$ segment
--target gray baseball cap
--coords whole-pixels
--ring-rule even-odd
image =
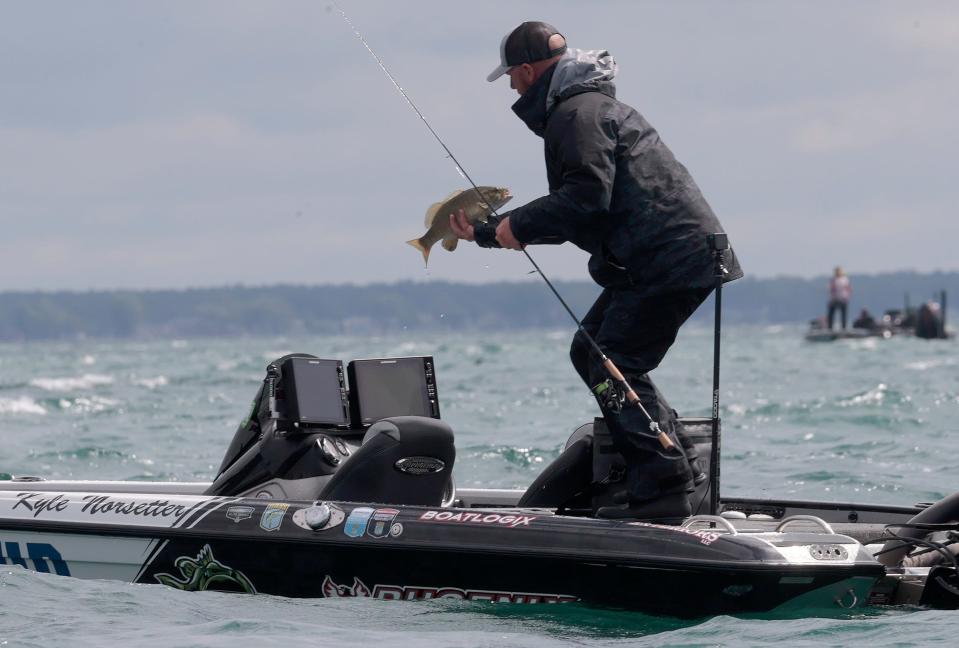
[[[565,44],[557,49],[549,49],[549,39],[554,35],[562,35],[557,29],[548,23],[535,21],[528,21],[522,23],[503,38],[500,47],[500,65],[489,74],[487,78],[489,82],[494,81],[514,66],[548,59],[564,53],[567,49]]]

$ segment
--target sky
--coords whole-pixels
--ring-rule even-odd
[[[442,150],[328,1],[185,0],[168,2],[0,0],[0,290],[70,290],[445,280],[476,282],[531,279],[527,260],[520,253],[462,245],[452,254],[436,247],[427,271],[418,252],[403,242],[423,234],[423,215],[430,204],[466,185]],[[851,273],[959,270],[957,209],[959,127],[959,2],[806,1],[461,2],[340,0],[340,4],[476,182],[510,187],[516,207],[547,192],[542,143],[509,109],[517,97],[506,77],[489,84],[484,78],[497,64],[500,39],[523,20],[545,20],[563,31],[572,47],[609,50],[619,63],[618,98],[642,112],[692,174],[721,220],[749,277],[821,276],[840,263]],[[586,254],[571,245],[529,248],[548,276],[559,279],[586,279]]]

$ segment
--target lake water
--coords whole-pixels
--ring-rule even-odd
[[[442,414],[457,434],[456,483],[462,487],[525,487],[559,451],[572,429],[596,415],[595,404],[567,361],[570,330],[455,335],[448,333],[375,338],[348,337],[138,341],[89,341],[0,345],[0,478],[30,474],[65,479],[210,480],[271,359],[294,350],[339,359],[430,354],[435,357]],[[164,587],[58,577],[0,565],[0,646],[235,646],[239,641],[260,646],[415,645],[469,646],[750,645],[897,645],[945,642],[959,634],[959,613],[921,610],[870,610],[832,619],[715,618],[688,622],[577,606],[510,606],[448,601],[393,603],[363,599],[292,600],[274,597],[180,592]],[[895,338],[813,344],[803,342],[801,327],[727,327],[723,343],[723,490],[724,495],[907,504],[938,499],[959,489],[956,452],[959,435],[959,345],[955,342]],[[708,416],[711,385],[712,330],[688,326],[653,378],[682,415]]]

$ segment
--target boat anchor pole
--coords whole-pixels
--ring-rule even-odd
[[[715,233],[706,237],[714,258],[715,298],[713,374],[712,395],[712,413],[710,467],[710,501],[709,505],[710,515],[717,515],[720,501],[720,440],[719,393],[722,292],[723,279],[728,272],[723,263],[723,252],[729,248],[727,235],[723,233]]]
[[[627,402],[639,407],[649,423],[649,429],[666,451],[676,447],[667,434],[660,429],[658,422],[654,421],[625,377],[584,328],[574,313],[527,251],[523,249],[524,254],[576,324],[578,329],[598,355],[603,366],[622,391]],[[384,73],[444,150],[459,174],[468,181],[481,201],[485,202],[485,198],[475,183],[456,158],[449,148],[432,127],[404,89],[399,84],[336,0],[332,0],[332,4]],[[498,212],[490,206],[491,213],[499,218]]]

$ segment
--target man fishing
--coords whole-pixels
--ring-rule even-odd
[[[596,395],[614,443],[627,462],[626,491],[616,499],[622,505],[599,508],[597,516],[611,518],[679,518],[691,514],[687,493],[694,489],[694,472],[681,448],[680,423],[647,374],[660,364],[681,326],[710,293],[715,284],[713,258],[707,244],[707,235],[724,231],[685,167],[679,163],[645,119],[635,110],[615,98],[616,63],[607,51],[567,49],[566,38],[550,25],[542,22],[524,22],[502,39],[499,65],[486,79],[491,82],[506,73],[520,98],[511,108],[536,135],[544,138],[549,194],[482,224],[471,224],[462,211],[450,215],[450,225],[456,236],[482,246],[521,250],[525,245],[573,243],[590,254],[588,271],[603,290],[581,324],[626,377],[650,415],[673,444],[660,442],[640,408],[624,404],[615,384],[581,332],[575,335],[569,352],[575,369]],[[743,276],[732,249],[725,252],[726,282]]]

